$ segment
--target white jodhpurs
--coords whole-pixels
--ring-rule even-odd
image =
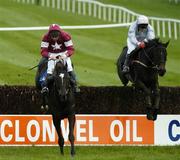
[[[129,40],[127,40],[127,45],[128,49],[127,54],[129,54],[138,46],[134,44]]]
[[[48,63],[47,74],[52,74],[54,70],[56,64],[58,60],[49,60]],[[68,57],[64,59],[64,63],[67,63],[67,71],[69,72],[73,71],[72,63],[70,57]]]

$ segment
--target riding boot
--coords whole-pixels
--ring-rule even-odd
[[[41,91],[42,95],[48,95],[49,91],[48,86],[50,82],[52,79],[52,75],[51,74],[47,74],[45,81],[43,82],[41,86],[42,86],[42,90]]]
[[[73,90],[75,93],[79,93],[80,92],[80,88],[78,87],[77,82],[76,75],[74,71],[69,71],[71,72],[68,72],[70,77],[72,88],[73,86]]]
[[[125,73],[128,73],[129,72],[130,58],[130,54],[126,54],[126,58],[123,66],[123,71],[121,72]]]

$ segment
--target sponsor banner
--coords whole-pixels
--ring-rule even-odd
[[[145,115],[76,115],[75,134],[75,145],[105,145],[140,145],[150,145],[154,144],[154,122],[147,120]],[[49,115],[0,115],[0,145],[57,145],[57,135],[52,121],[52,117]],[[62,133],[64,137],[66,144],[69,144],[68,139],[69,126],[67,120],[61,122],[62,129]],[[175,121],[172,125],[173,132],[175,127],[179,125]],[[173,138],[174,137],[179,135],[175,133],[172,133]]]
[[[180,145],[180,115],[158,115],[158,119],[155,122],[155,145]]]

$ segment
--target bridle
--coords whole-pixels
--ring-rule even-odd
[[[148,65],[144,63],[139,60],[133,60],[132,63],[137,63],[146,68],[154,69],[159,70],[159,66],[153,62],[153,61],[147,53],[147,52],[144,48],[142,49],[144,54],[148,60],[151,64],[152,65]],[[161,55],[163,51],[162,50],[163,49],[165,49],[165,47],[159,46],[152,46],[152,47],[148,49],[148,52],[152,53],[150,52],[153,48],[157,47],[155,48],[160,48],[161,49],[161,53]]]
[[[65,96],[65,100],[64,98],[65,101],[67,97],[67,95],[70,91],[70,77],[67,76],[69,76],[67,71],[63,70],[58,73],[56,73],[55,78],[56,80],[54,82],[54,86],[57,91],[58,91],[58,95],[63,96]],[[60,82],[56,79],[59,79],[61,81],[61,85],[64,85],[62,84],[66,82],[64,81],[67,81],[67,79],[65,80],[64,78],[69,78],[68,81],[69,81],[68,84],[64,84],[66,85],[68,86],[66,86],[64,91],[65,91],[64,95],[61,95],[60,92],[62,92],[61,88],[62,86],[60,88],[60,84],[57,83]],[[64,64],[62,60],[61,63],[63,63]]]

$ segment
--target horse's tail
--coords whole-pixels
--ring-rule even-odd
[[[121,54],[120,55],[116,63],[117,68],[117,72],[120,79],[124,86],[126,86],[128,84],[128,80],[124,75],[122,72],[123,67],[126,55],[127,51],[127,47],[124,47]]]

